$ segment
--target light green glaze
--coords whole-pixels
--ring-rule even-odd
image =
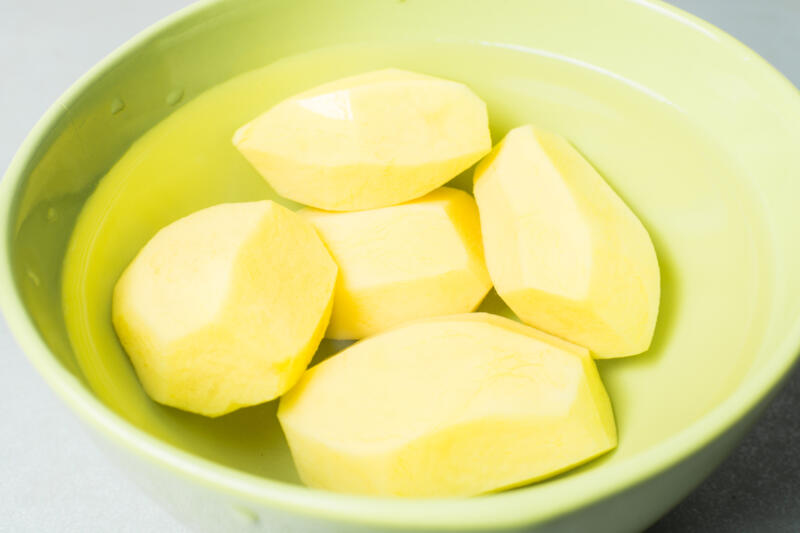
[[[23,348],[51,385],[104,438],[100,440],[148,488],[178,514],[211,531],[253,527],[302,531],[352,528],[499,529],[539,524],[546,530],[627,531],[645,526],[677,501],[722,458],[793,363],[800,341],[800,254],[793,243],[800,225],[794,204],[800,176],[800,99],[796,90],[755,55],[719,31],[664,4],[618,0],[545,2],[334,0],[327,2],[245,0],[207,3],[189,9],[139,36],[88,74],[53,107],[23,145],[0,186],[0,212],[5,238],[0,256],[0,303]],[[284,96],[331,78],[389,65],[464,81],[488,101],[494,140],[519,123],[532,122],[564,134],[591,160],[645,223],[654,239],[662,270],[662,307],[653,348],[643,356],[599,363],[615,407],[621,435],[617,452],[551,481],[500,494],[467,500],[393,501],[336,495],[304,488],[298,484],[271,405],[248,409],[213,421],[153,404],[142,392],[114,336],[108,316],[111,286],[134,253],[158,228],[184,214],[214,203],[271,196],[271,191],[228,143],[233,129]],[[494,294],[483,309],[504,310]],[[170,116],[131,147],[131,143],[173,111]],[[65,272],[61,268],[74,227]]]

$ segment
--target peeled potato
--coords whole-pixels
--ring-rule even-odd
[[[589,351],[500,316],[477,313],[428,319],[399,327],[359,342],[307,371],[296,386],[281,399],[278,414],[301,479],[308,485],[340,492],[386,496],[423,497],[469,496],[523,484],[557,474],[612,449],[616,444],[616,427],[608,398]]]
[[[122,274],[113,291],[112,321],[147,393],[160,403],[209,416],[218,416],[242,407],[274,399],[296,383],[318,346],[329,320],[337,268],[313,227],[296,214],[270,201],[224,204],[198,211],[163,228],[145,246]]]
[[[406,71],[389,69],[362,74],[325,84],[283,101],[239,129],[232,142],[278,193],[292,200],[321,209],[340,211],[368,209],[398,204],[421,196],[440,186],[469,167],[491,149],[486,104],[464,84]]]
[[[651,343],[659,306],[660,274],[654,247],[644,226],[589,163],[563,137],[529,126],[513,129],[475,169],[474,194],[479,207],[487,265],[498,294],[524,322],[591,349],[597,357],[614,357],[632,355],[645,351]]]
[[[468,312],[476,308],[492,286],[483,258],[478,212],[473,198],[464,191],[443,187],[419,199],[396,206],[349,213],[337,213],[306,209],[299,212],[315,226],[339,267],[339,273],[331,319],[326,336],[335,339],[358,339],[410,320],[432,316]]]

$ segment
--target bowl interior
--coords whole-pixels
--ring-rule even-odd
[[[210,3],[131,46],[65,97],[62,107],[17,169],[20,175],[9,222],[10,256],[18,293],[55,359],[102,402],[137,427],[166,442],[217,463],[274,480],[299,483],[274,414],[275,402],[212,420],[156,405],[144,394],[110,324],[110,294],[117,277],[136,252],[160,227],[190,212],[216,203],[278,197],[230,145],[233,130],[287,95],[340,76],[392,65],[465,82],[487,101],[495,143],[511,128],[530,121],[563,134],[589,159],[642,220],[655,242],[662,274],[661,312],[652,349],[638,357],[598,362],[614,405],[621,440],[618,450],[556,480],[514,491],[540,495],[556,484],[607,471],[609,480],[633,460],[694,426],[785,353],[776,349],[784,342],[800,309],[800,256],[791,242],[798,223],[791,201],[800,171],[793,151],[800,142],[800,98],[780,77],[734,42],[657,4],[628,1],[507,2],[501,11],[490,1],[256,1]],[[481,308],[509,314],[493,292]],[[343,345],[324,341],[318,357],[333,353]],[[471,171],[454,180],[454,185],[470,190]]]

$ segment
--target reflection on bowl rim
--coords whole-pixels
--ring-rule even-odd
[[[392,500],[337,494],[264,478],[217,464],[165,443],[132,425],[100,402],[54,358],[29,317],[15,287],[10,258],[12,205],[37,151],[51,129],[63,116],[84,90],[159,33],[186,17],[221,4],[224,0],[203,0],[163,19],[132,38],[93,67],[66,91],[48,110],[31,131],[14,157],[0,185],[0,230],[3,234],[0,269],[0,305],[14,338],[52,388],[86,421],[111,440],[162,467],[190,478],[199,484],[220,489],[254,503],[262,503],[302,515],[366,524],[461,528],[512,527],[548,520],[588,505],[638,484],[679,463],[713,441],[761,403],[789,373],[799,355],[800,339],[800,316],[796,319],[773,357],[744,381],[734,392],[700,419],[646,451],[604,469],[602,473],[588,470],[575,477],[557,479],[547,483],[547,498],[529,499],[524,489],[469,499],[435,500]],[[763,59],[737,40],[707,22],[659,0],[625,0],[668,16],[677,22],[712,36],[719,44],[735,51],[745,60],[760,63],[766,73],[771,73],[769,83],[793,85]]]

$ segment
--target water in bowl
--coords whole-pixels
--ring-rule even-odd
[[[653,345],[646,355],[598,363],[614,404],[621,440],[617,451],[583,468],[596,468],[638,453],[686,427],[729,394],[748,370],[750,355],[764,332],[764,318],[754,311],[763,308],[770,272],[763,219],[757,197],[726,160],[726,156],[678,107],[644,87],[599,68],[552,54],[477,43],[334,47],[288,58],[230,80],[186,102],[173,98],[176,110],[135,142],[101,181],[81,212],[68,248],[63,270],[63,301],[70,341],[82,374],[100,400],[140,428],[183,449],[228,466],[275,479],[299,483],[275,415],[276,402],[242,410],[214,420],[155,404],[143,391],[110,323],[111,289],[125,266],[158,229],[184,215],[217,203],[272,198],[294,209],[299,205],[277,196],[231,145],[231,137],[237,128],[285,97],[334,78],[379,68],[398,67],[453,79],[466,83],[487,101],[495,143],[512,127],[530,122],[563,134],[592,162],[643,221],[655,242],[662,273],[661,311]],[[482,309],[510,315],[504,304],[491,292]],[[345,344],[323,341],[318,358],[340,350]],[[471,190],[470,170],[454,180],[454,185]]]

